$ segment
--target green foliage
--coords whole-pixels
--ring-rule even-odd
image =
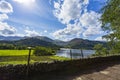
[[[118,41],[113,43],[115,44],[110,46],[112,46],[110,50],[110,54],[119,54],[120,52],[120,42]]]
[[[119,28],[120,24],[119,20],[120,22],[120,16],[119,18],[120,14],[119,15],[120,10],[120,0],[109,0],[106,6],[104,6],[103,11],[102,9],[103,13],[102,18],[101,18],[103,26],[103,29],[107,30],[111,30],[115,32],[116,33],[119,29],[120,31],[120,26]]]
[[[103,45],[102,44],[98,44],[94,46],[94,49],[97,51],[95,53],[99,55],[101,55],[101,51],[103,47]]]
[[[34,50],[33,54],[37,56],[43,56],[48,55],[52,55],[56,52],[50,48],[40,47],[36,47]]]
[[[101,51],[102,55],[107,55],[105,56],[109,55],[109,50],[108,52],[107,48],[103,47]]]
[[[0,49],[14,49],[15,48],[14,45],[10,44],[0,44]]]
[[[17,50],[22,50],[25,49],[23,50],[27,49],[27,46],[22,46],[18,45],[20,46],[16,45],[7,43],[1,43],[0,45],[0,49],[3,50],[14,50],[12,49]]]
[[[109,32],[113,32],[112,33],[108,33],[110,34],[104,36],[104,39],[105,37],[108,41],[108,44],[110,52],[111,53],[113,54],[120,53],[120,46],[119,48],[120,44],[120,0],[108,0],[107,4],[104,6],[102,10],[103,12],[101,19],[102,23],[102,27],[105,31]]]
[[[108,52],[107,48],[103,47],[103,45],[102,44],[98,44],[94,46],[95,51],[96,50],[95,54],[92,55],[95,56],[107,56],[109,54],[109,50]]]

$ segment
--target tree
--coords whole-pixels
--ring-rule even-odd
[[[94,46],[95,51],[96,50],[95,54],[99,56],[101,55],[101,51],[103,46],[102,44],[98,44]]]
[[[102,26],[104,30],[106,30],[111,31],[111,30],[116,33],[117,33],[118,29],[120,30],[120,26],[119,28],[120,24],[120,16],[119,18],[120,14],[119,15],[120,11],[120,0],[108,0],[108,2],[106,6],[104,6],[102,10],[103,12],[101,20],[102,20]]]
[[[106,54],[106,57],[109,53],[109,52],[105,46],[104,48],[102,44],[98,44],[94,46],[95,51],[96,50],[95,54],[92,55],[95,56],[105,56]]]
[[[103,6],[102,13],[103,13],[101,18],[102,24],[102,26],[103,30],[107,31],[109,34],[104,36],[104,38],[106,38],[107,39],[109,43],[108,43],[110,48],[109,49],[114,51],[115,53],[115,50],[119,50],[118,52],[120,52],[120,50],[118,45],[120,45],[120,0],[108,0],[108,1],[104,7]]]
[[[106,57],[109,53],[110,52],[106,49],[108,48],[103,47],[101,51],[102,53],[102,55],[106,55]]]
[[[56,52],[55,51],[49,48],[41,47],[36,47],[33,53],[34,55],[39,56],[45,56],[52,55]]]

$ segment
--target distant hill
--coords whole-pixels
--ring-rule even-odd
[[[23,40],[25,39],[25,44],[27,39],[28,39],[28,41],[31,41],[31,39],[34,39],[36,41],[37,40],[37,42],[35,44],[39,41],[38,40],[41,41],[42,39],[42,43],[44,41],[57,45],[62,46],[62,45],[66,45],[66,42],[58,40],[53,40],[45,36],[41,36],[31,37],[25,37],[11,36],[5,36],[7,37],[3,36],[0,36],[0,42],[5,42],[9,43],[14,41],[18,43],[23,43],[24,41]],[[34,42],[30,43],[32,44]],[[30,39],[30,40],[29,40],[29,39]]]
[[[33,47],[37,46],[50,47],[55,49],[56,47],[56,49],[60,47],[59,46],[50,42],[49,42],[35,38],[31,37],[33,38],[28,38],[14,41],[8,41],[2,40],[1,39],[0,44],[12,44],[16,46],[24,46],[28,47],[29,46]]]
[[[67,46],[73,48],[80,48],[89,49],[93,49],[94,45],[98,44],[102,44],[105,45],[106,43],[107,42],[94,41],[84,39],[78,38],[74,38],[76,39],[72,39],[72,40],[68,42]]]
[[[60,46],[64,46],[68,45],[68,40],[67,42],[59,40],[54,40],[53,44],[59,45]]]
[[[55,41],[45,36],[35,36],[37,37],[32,37],[34,38],[42,40],[48,42],[53,42]]]
[[[14,41],[15,44],[20,45],[33,46],[39,46],[52,47],[58,47],[58,46],[50,42],[36,38],[37,37],[31,37],[33,38],[29,38],[18,40],[19,41]]]
[[[81,49],[79,48],[89,49],[93,49],[94,45],[99,44],[99,43],[105,45],[106,43],[105,42],[95,41],[88,40],[79,38],[76,38],[66,42],[59,40],[54,40],[44,36],[29,37],[19,37],[16,36],[12,37],[7,37],[3,38],[5,37],[0,37],[0,44],[6,43],[7,44],[21,45],[20,46],[22,45],[27,46],[34,46],[32,47],[37,46],[52,47],[67,47],[76,48]]]

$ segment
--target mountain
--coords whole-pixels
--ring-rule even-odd
[[[32,47],[38,46],[51,47],[58,47],[58,46],[50,42],[36,38],[37,37],[32,37],[30,38],[23,39],[15,41],[14,40],[14,44],[28,46],[34,46]]]
[[[89,49],[93,49],[94,45],[99,44],[107,45],[106,44],[106,42],[95,41],[87,40],[88,39],[75,38],[69,41],[64,42],[66,41],[54,40],[44,36],[29,37],[16,37],[18,36],[10,37],[5,37],[1,36],[3,37],[0,36],[0,44],[3,44],[4,43],[17,45],[20,46],[18,45],[23,46],[34,46],[32,47],[37,46],[52,47],[68,47],[80,49],[80,48]]]
[[[69,43],[64,41],[58,40],[53,40],[55,41],[51,43],[61,46],[65,46]]]
[[[107,42],[94,41],[84,39],[78,38],[74,38],[76,39],[72,39],[72,40],[68,42],[67,47],[76,48],[80,49],[79,48],[89,49],[93,49],[94,45],[98,44],[102,44],[105,45],[106,43]]]
[[[21,41],[21,38],[23,40],[24,39],[33,39],[31,38],[38,40],[39,40],[42,41],[40,40],[44,41],[49,42],[53,44],[61,46],[66,45],[66,42],[58,40],[53,40],[45,36],[41,36],[29,37],[22,37],[14,36],[10,36],[4,37],[6,36],[0,36],[0,41],[9,41],[7,42],[12,41],[18,41],[16,40]],[[28,40],[28,41],[29,41],[30,40]]]
[[[45,36],[35,36],[37,37],[32,37],[34,38],[42,40],[48,42],[53,42],[55,41]]]

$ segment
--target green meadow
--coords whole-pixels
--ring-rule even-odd
[[[24,56],[28,55],[28,52],[30,51],[26,50],[0,50],[0,56]],[[32,55],[33,51],[32,49],[31,55]]]
[[[1,67],[3,65],[14,64],[12,65],[23,64],[27,64],[28,52],[30,51],[26,50],[0,50],[0,63]],[[69,60],[69,58],[66,58],[53,55],[51,56],[37,56],[33,55],[33,49],[31,52],[31,58],[30,63],[33,64],[35,62],[51,62],[56,60],[60,61],[63,60],[61,61],[65,60]]]

